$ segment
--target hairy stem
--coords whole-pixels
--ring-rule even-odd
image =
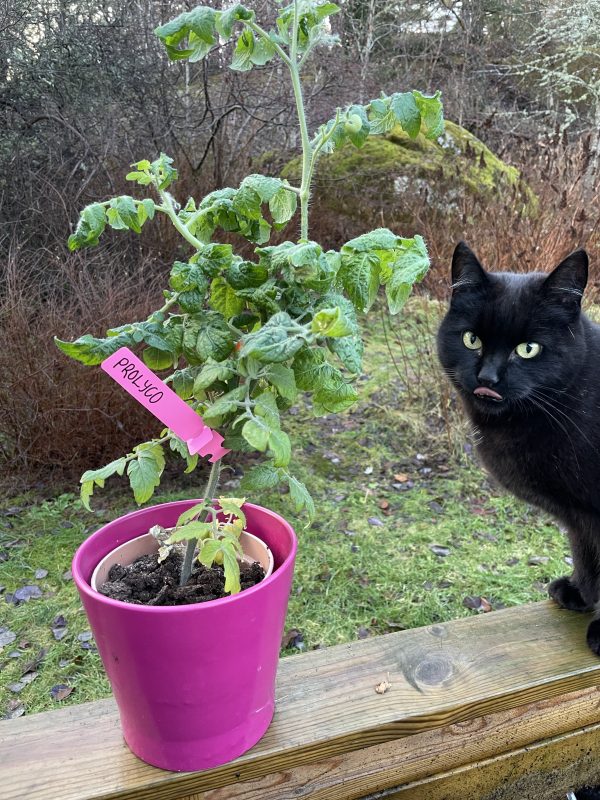
[[[300,241],[308,241],[308,209],[310,194],[310,186],[312,175],[311,167],[313,154],[309,136],[300,77],[300,68],[297,55],[299,16],[298,0],[294,0],[294,16],[290,54],[289,67],[300,128],[302,148],[302,177],[299,195],[300,199],[301,220]]]
[[[162,211],[168,215],[172,223],[177,230],[197,251],[204,247],[203,243],[193,235],[178,217],[173,206],[172,200],[169,194],[162,190],[158,190],[162,201],[162,206],[157,206],[157,210]]]
[[[196,553],[197,539],[190,539],[187,544],[184,560],[181,571],[180,580],[180,586],[185,585],[191,575],[194,558]],[[219,481],[220,473],[220,459],[212,464],[209,476],[203,495],[203,500],[208,503],[212,502]],[[199,521],[204,522],[210,512],[210,508],[204,511],[200,516]]]
[[[266,31],[258,24],[254,21],[249,20],[245,22],[245,25],[251,29],[255,33],[272,45],[277,53],[286,65],[290,66],[290,59],[287,54],[280,45],[272,40],[267,31]]]

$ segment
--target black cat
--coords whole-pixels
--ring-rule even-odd
[[[444,370],[462,398],[465,407],[478,432],[478,452],[489,471],[511,493],[553,514],[567,528],[573,555],[573,576],[558,578],[549,585],[549,595],[562,607],[578,611],[600,610],[600,326],[591,322],[579,308],[588,276],[588,257],[582,249],[570,255],[549,274],[487,273],[467,245],[460,242],[454,253],[452,265],[452,300],[438,334],[438,354]],[[588,646],[600,656],[600,615],[587,627]]]

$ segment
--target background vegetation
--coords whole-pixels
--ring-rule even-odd
[[[548,269],[574,247],[586,245],[592,257],[591,297],[599,286],[598,132],[600,115],[600,3],[529,0],[425,0],[403,4],[389,0],[346,0],[333,23],[341,44],[317,56],[305,79],[311,130],[330,116],[331,107],[386,91],[442,89],[449,132],[439,143],[408,145],[396,131],[353,156],[342,153],[322,161],[311,209],[313,237],[331,248],[377,225],[426,237],[433,265],[422,291],[394,326],[382,311],[378,327],[368,331],[364,403],[334,422],[323,417],[317,429],[308,407],[298,406],[294,433],[304,450],[296,471],[308,477],[322,517],[304,536],[284,647],[286,653],[543,597],[547,580],[567,570],[564,537],[551,521],[495,491],[473,460],[468,431],[435,362],[434,334],[448,291],[449,257],[458,238],[465,238],[491,268],[519,270]],[[130,163],[160,150],[173,154],[181,176],[177,193],[201,193],[236,183],[256,166],[271,174],[293,172],[298,146],[290,123],[293,99],[274,65],[241,76],[225,69],[230,57],[218,48],[202,64],[169,64],[152,32],[155,25],[195,3],[134,0],[0,0],[0,462],[3,496],[0,525],[0,711],[12,715],[98,696],[108,691],[67,570],[74,547],[100,522],[132,507],[116,487],[99,499],[96,519],[84,513],[73,493],[81,471],[105,463],[156,432],[152,418],[99,372],[72,363],[55,349],[51,335],[67,340],[85,331],[96,335],[152,309],[161,279],[179,254],[179,244],[169,227],[156,224],[141,237],[108,234],[94,250],[69,254],[65,243],[82,206],[128,190],[119,181]],[[177,477],[178,492],[189,495],[202,481]],[[267,18],[276,6],[260,0],[251,6]],[[37,585],[30,601],[19,600],[18,589]],[[278,508],[281,496],[262,498]]]

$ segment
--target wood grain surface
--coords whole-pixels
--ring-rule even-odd
[[[272,774],[259,779],[186,796],[182,800],[344,800],[362,800],[365,796],[393,789],[401,797],[409,797],[408,788],[423,793],[426,786],[437,792],[446,782],[460,787],[459,774],[467,774],[469,770],[460,771],[463,766],[486,769],[488,762],[502,764],[502,773],[491,769],[486,772],[488,785],[493,783],[497,774],[506,776],[511,755],[519,756],[523,748],[537,746],[540,740],[596,725],[600,719],[600,689],[593,688],[471,720],[334,757],[320,762]],[[584,781],[575,782],[577,770],[563,760],[562,784],[571,780],[571,785],[581,785]],[[481,800],[479,795],[474,792],[458,796],[462,800]]]
[[[214,794],[214,790],[292,771],[306,765],[331,762],[358,751],[372,750],[380,745],[413,746],[398,740],[411,736],[416,753],[419,735],[466,722],[513,710],[600,684],[600,661],[585,646],[585,630],[589,617],[561,610],[549,602],[515,608],[420,629],[411,630],[282,659],[278,679],[276,716],[268,732],[252,750],[231,764],[202,773],[170,774],[143,764],[128,751],[121,738],[116,710],[112,699],[0,723],[0,797],[4,800],[109,800],[206,798],[269,798],[269,794]],[[273,798],[312,796],[348,800],[358,794],[284,794],[282,789]],[[377,694],[374,687],[389,676],[390,688],[385,694]],[[375,790],[368,783],[359,788],[365,795]],[[386,786],[418,778],[406,775]],[[574,720],[558,731],[574,730]],[[351,769],[363,769],[357,761]],[[490,756],[473,754],[470,759]],[[322,791],[330,792],[331,781]]]

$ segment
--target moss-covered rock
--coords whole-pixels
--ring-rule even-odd
[[[317,168],[313,201],[315,208],[328,210],[363,225],[405,223],[415,223],[425,207],[430,214],[456,218],[464,213],[465,199],[496,200],[504,201],[513,198],[515,209],[533,213],[537,204],[535,195],[522,179],[518,170],[504,162],[473,134],[453,122],[446,121],[444,134],[433,142],[420,135],[414,141],[398,126],[385,136],[369,138],[361,150],[349,145],[330,155],[322,157]],[[300,169],[299,158],[285,165],[282,176],[297,181]]]

